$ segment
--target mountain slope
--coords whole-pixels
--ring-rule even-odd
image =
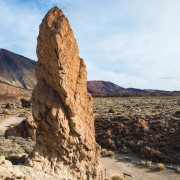
[[[103,93],[113,93],[122,92],[126,91],[126,89],[111,82],[103,81],[88,81],[87,84],[87,88],[89,92],[90,93],[94,94]]]
[[[21,87],[16,87],[7,83],[0,81],[0,103],[5,102],[15,101],[21,98],[23,98],[30,99],[32,92],[33,91],[29,89],[19,88]]]
[[[35,72],[36,62],[25,57],[14,53],[4,49],[0,49],[0,81],[5,82],[11,85],[24,88],[27,89],[33,89],[36,83]]]
[[[16,97],[27,96],[28,93],[29,98],[33,89],[37,81],[35,75],[36,61],[34,61],[25,57],[9,51],[4,49],[0,49],[0,99],[8,97],[14,95],[12,96],[18,98]],[[164,95],[179,95],[180,93],[179,91],[174,92],[157,90],[151,90],[132,88],[124,88],[115,84],[111,82],[103,81],[88,81],[87,84],[87,88],[89,92],[90,93],[94,96],[144,96],[157,95],[155,96]]]

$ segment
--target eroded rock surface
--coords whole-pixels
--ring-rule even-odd
[[[79,56],[78,47],[68,21],[60,9],[56,7],[49,11],[43,20],[40,26],[40,30],[38,38],[37,52],[38,58],[38,65],[36,71],[36,75],[38,82],[33,93],[32,100],[33,107],[32,108],[33,115],[37,128],[36,136],[37,142],[32,155],[29,160],[29,164],[35,168],[59,177],[59,179],[65,179],[98,180],[103,179],[103,173],[100,161],[100,146],[95,141],[94,120],[92,104],[93,103],[92,98],[87,91],[86,84],[86,68],[83,61]]]

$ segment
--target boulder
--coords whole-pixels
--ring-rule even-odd
[[[29,137],[33,139],[34,141],[36,137],[36,129],[37,127],[32,117],[31,116],[29,117],[18,124],[15,124],[11,127],[10,127],[6,130],[4,135],[6,138],[10,136],[18,137],[27,138]]]
[[[20,99],[22,107],[25,108],[30,108],[31,106],[31,101],[24,98],[21,98],[21,101]]]

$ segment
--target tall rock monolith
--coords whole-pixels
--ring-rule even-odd
[[[86,180],[103,180],[103,172],[100,160],[100,148],[95,139],[94,121],[93,112],[93,101],[91,96],[87,91],[86,85],[87,81],[87,76],[85,64],[79,56],[79,50],[74,35],[67,19],[63,13],[58,7],[53,7],[46,15],[42,21],[39,32],[37,48],[38,64],[36,70],[36,75],[38,82],[34,90],[32,97],[32,102],[33,106],[32,111],[37,128],[36,135],[36,145],[32,154],[29,160],[29,164],[35,168],[56,176],[57,179]]]

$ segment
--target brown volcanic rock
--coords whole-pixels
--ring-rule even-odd
[[[36,133],[36,128],[37,128],[36,124],[35,124],[33,119],[32,117],[28,117],[28,118],[24,120],[18,124],[14,126],[8,128],[5,132],[5,137],[11,136],[18,137],[22,137],[24,138],[31,137],[34,141],[36,137],[35,135]]]
[[[37,142],[31,158],[29,160],[30,165],[36,168],[52,174],[60,179],[66,178],[64,179],[98,180],[103,179],[103,173],[100,161],[100,146],[96,144],[95,140],[94,121],[92,101],[92,98],[87,91],[86,84],[87,83],[85,66],[83,60],[79,58],[78,47],[68,21],[60,9],[56,7],[49,11],[43,20],[40,26],[40,31],[38,39],[37,51],[38,59],[38,65],[36,71],[36,75],[38,82],[34,90],[32,98],[33,108],[32,112],[37,126],[36,138]]]

